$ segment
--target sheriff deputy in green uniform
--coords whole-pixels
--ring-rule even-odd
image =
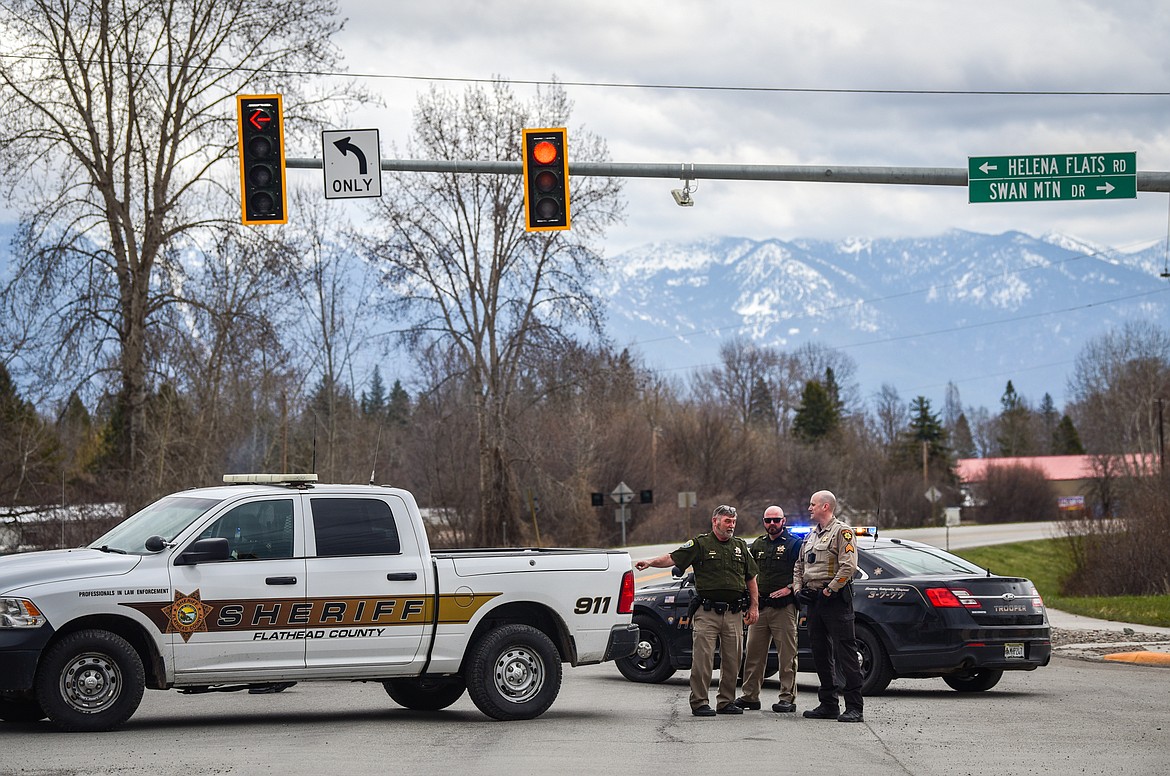
[[[757,565],[744,540],[734,536],[737,509],[722,504],[713,511],[711,532],[696,536],[672,552],[655,558],[635,561],[635,569],[694,566],[697,604],[692,606],[692,662],[690,678],[690,707],[694,716],[711,717],[717,714],[742,714],[743,710],[734,702],[742,650],[744,623],[751,624],[758,620]],[[708,700],[717,639],[719,644],[721,665],[716,708],[712,710]]]
[[[862,678],[855,632],[852,602],[852,579],[857,570],[857,557],[854,532],[836,517],[837,499],[831,492],[823,490],[814,493],[810,500],[810,516],[816,526],[806,537],[794,568],[794,584],[798,600],[808,606],[808,626],[811,650],[819,680],[819,706],[804,712],[803,716],[816,719],[836,719],[841,722],[863,722]],[[842,674],[845,711],[839,714],[836,667]]]

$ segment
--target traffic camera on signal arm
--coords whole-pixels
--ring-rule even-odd
[[[238,100],[238,123],[241,175],[242,223],[247,224],[286,224],[287,217],[282,99],[280,95],[239,95]]]
[[[567,155],[567,133],[565,128],[523,129],[523,179],[526,231],[566,230],[570,228],[570,218]]]

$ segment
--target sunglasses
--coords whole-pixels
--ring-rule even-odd
[[[774,518],[767,517],[763,518],[763,523],[779,523],[783,522],[784,518]]]

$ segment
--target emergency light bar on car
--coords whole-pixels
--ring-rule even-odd
[[[878,526],[849,526],[856,537],[869,537],[875,539],[878,537]],[[808,525],[796,525],[788,527],[789,532],[798,536],[805,536],[813,530],[814,526]]]
[[[250,474],[224,474],[223,481],[227,484],[286,484],[312,482],[318,482],[318,475],[314,473],[296,474],[287,473],[283,474],[270,474],[252,473]]]

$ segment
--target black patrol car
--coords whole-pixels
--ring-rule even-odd
[[[1028,578],[999,576],[934,546],[909,540],[879,539],[873,527],[853,527],[858,537],[858,571],[853,581],[857,637],[864,681],[862,691],[866,695],[881,694],[893,679],[940,677],[952,688],[961,692],[986,691],[997,684],[1005,671],[1032,670],[1048,664],[1051,656],[1050,629],[1041,596]],[[693,575],[676,568],[674,581],[648,586],[635,592],[633,621],[641,630],[636,654],[615,661],[620,672],[633,682],[661,683],[679,670],[690,670],[691,638],[688,608],[695,593]],[[798,670],[814,671],[803,608],[798,625]],[[767,676],[776,673],[775,649],[769,655]]]

